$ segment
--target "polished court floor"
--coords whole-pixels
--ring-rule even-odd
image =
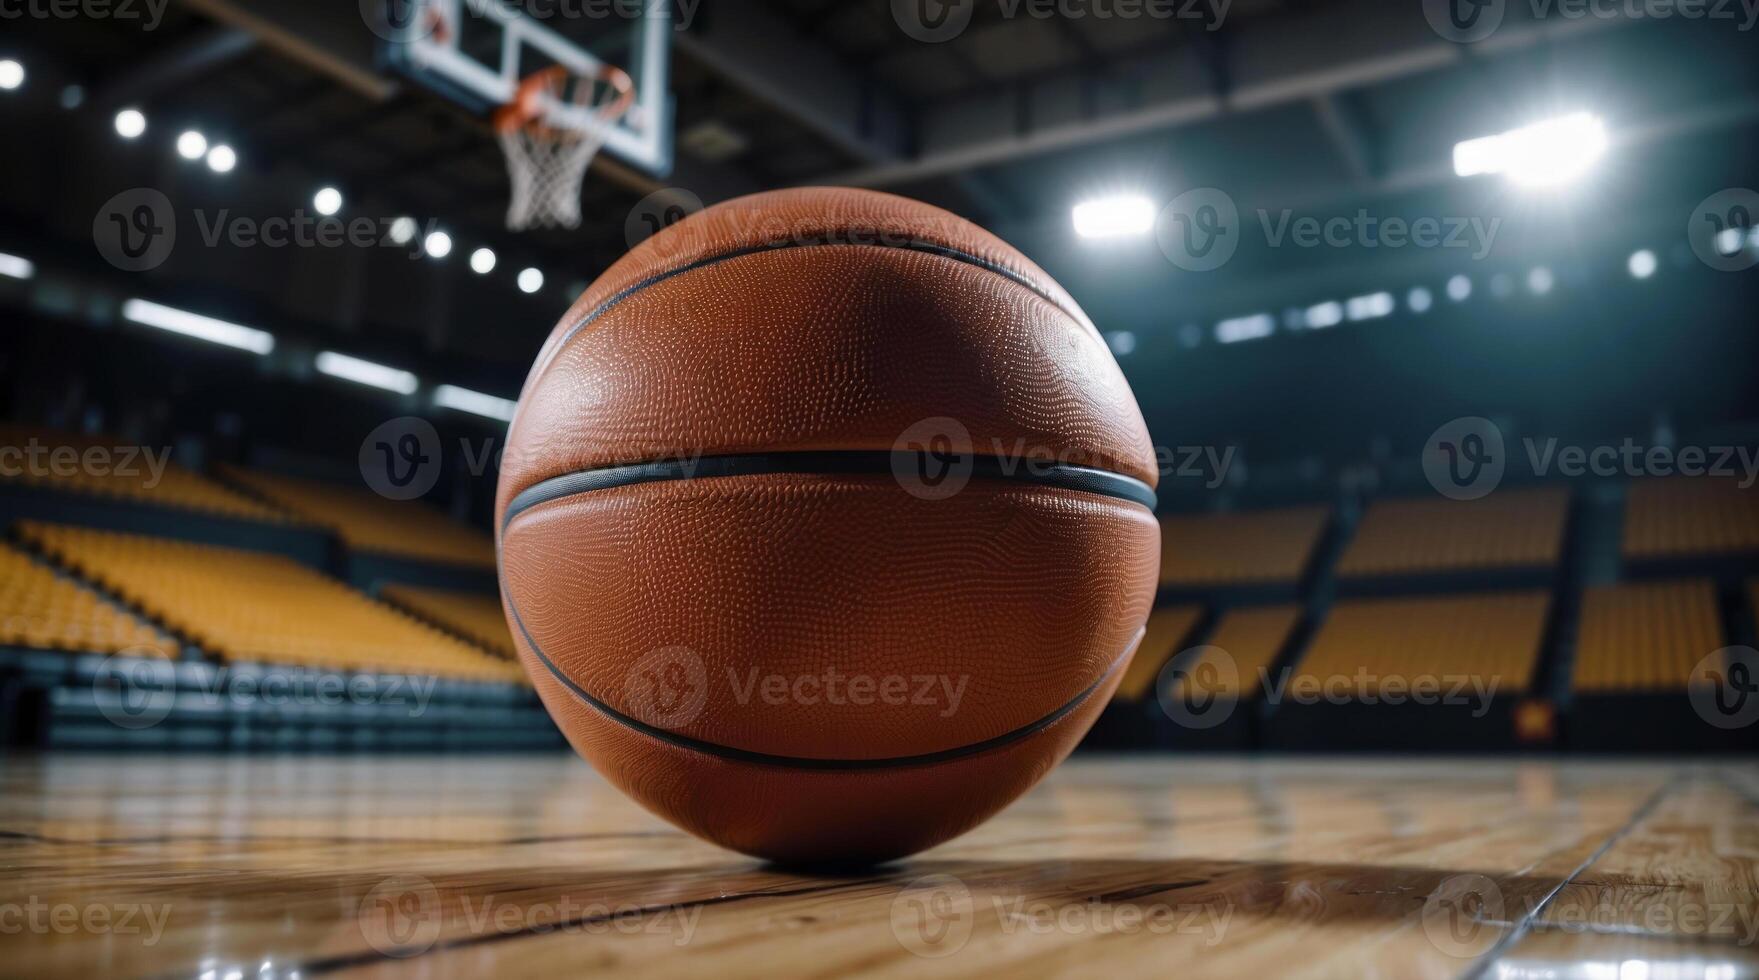
[[[643,813],[570,755],[508,758],[225,758],[67,755],[0,759],[0,976],[195,976],[213,980],[314,976],[533,977],[604,972],[684,976],[1175,975],[1182,977],[1448,977],[1738,980],[1759,975],[1759,767],[1750,763],[1078,757],[987,826],[911,861],[863,875],[812,876],[776,870],[698,842]]]

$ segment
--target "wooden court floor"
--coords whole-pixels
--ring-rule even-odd
[[[594,974],[736,977],[879,975],[1096,975],[1579,978],[1586,980],[1730,980],[1759,976],[1759,771],[1752,763],[1078,757],[1000,817],[956,842],[879,872],[828,877],[785,873],[699,843],[644,814],[572,757],[271,759],[70,755],[0,759],[0,975],[23,977],[136,975],[230,980],[316,976],[527,977]]]

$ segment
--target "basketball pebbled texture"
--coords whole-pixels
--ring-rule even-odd
[[[742,197],[690,217],[640,244],[594,283],[553,330],[527,379],[502,461],[496,519],[503,598],[522,661],[554,718],[581,755],[643,805],[693,833],[751,855],[792,862],[868,863],[903,856],[964,832],[1015,799],[1070,751],[1104,706],[1139,640],[1158,579],[1159,527],[1140,495],[1105,492],[1105,479],[1152,489],[1157,465],[1137,404],[1098,332],[1064,291],[1027,259],[982,229],[935,208],[887,194],[840,189],[798,189]],[[928,444],[969,461],[968,482],[931,484],[911,453]]]

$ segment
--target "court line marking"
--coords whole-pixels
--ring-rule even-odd
[[[1627,836],[1655,810],[1665,798],[1683,782],[1692,777],[1688,774],[1681,774],[1670,779],[1660,787],[1635,811],[1628,821],[1554,887],[1496,943],[1480,958],[1479,962],[1460,975],[1460,980],[1481,980],[1501,961],[1502,957],[1533,929],[1539,917],[1565,887],[1574,882],[1618,842]]]

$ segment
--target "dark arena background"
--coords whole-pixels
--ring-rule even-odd
[[[1752,2],[1468,0],[0,0],[0,533],[0,975],[292,978],[326,975],[1128,975],[1739,980],[1759,966],[1759,10]],[[905,405],[877,445],[804,447],[890,454],[899,501],[1061,482],[1071,500],[1148,494],[1159,526],[1158,585],[1129,600],[1127,548],[1082,553],[1140,639],[1134,658],[1034,725],[961,746],[931,735],[978,729],[1029,694],[985,679],[1052,684],[1076,635],[1114,630],[1075,596],[1034,599],[970,582],[1050,582],[1066,559],[1005,521],[922,596],[867,573],[863,546],[816,579],[721,596],[759,574],[722,548],[735,537],[779,563],[843,543],[791,509],[760,522],[712,509],[684,544],[648,533],[613,549],[553,539],[544,611],[583,625],[508,623],[514,541],[495,534],[532,458],[570,443],[552,397],[596,412],[655,371],[697,372],[663,409],[709,414],[735,400],[778,405],[811,377],[842,385],[831,414]],[[1079,304],[1059,341],[1027,336],[1023,300],[987,299],[972,321],[1037,365],[938,387],[949,361],[926,351],[890,392],[862,382],[906,325],[825,306],[826,350],[766,343],[796,282],[716,295],[694,345],[653,353],[632,333],[565,396],[521,391],[559,319],[627,251],[639,270],[691,252],[717,214],[849,195],[738,199],[805,186],[900,194],[988,229],[1043,271],[940,244],[979,232],[943,213],[903,242],[843,215],[832,252],[915,251],[921,276],[952,256]],[[1103,391],[1110,351],[1148,426],[1155,486],[933,407],[986,398],[1030,412],[1049,373]],[[1010,753],[1070,718],[1091,726],[1065,762],[987,823],[1004,798],[896,861],[846,864],[837,851],[956,804],[906,781],[866,820],[828,790],[951,759],[1024,790],[1065,752]],[[705,744],[665,719],[721,679],[717,636],[746,636],[707,712],[765,711],[799,758]],[[610,601],[702,628],[613,637],[643,659],[593,645],[597,699],[536,648],[585,635]],[[696,442],[608,460],[683,489],[715,483],[718,447]],[[862,639],[880,611],[911,600],[954,612],[898,625],[916,657]],[[898,282],[863,302],[888,310],[952,301],[941,287]],[[816,632],[828,669],[778,653],[793,622],[846,623]],[[703,369],[723,314],[745,326],[738,370]],[[751,253],[790,250],[797,229],[732,224]],[[934,518],[900,528],[846,527],[850,542],[934,537]],[[692,592],[652,569],[697,562]],[[615,744],[592,734],[608,717],[632,726]],[[873,729],[867,705],[906,704]],[[945,751],[892,752],[888,737]]]

